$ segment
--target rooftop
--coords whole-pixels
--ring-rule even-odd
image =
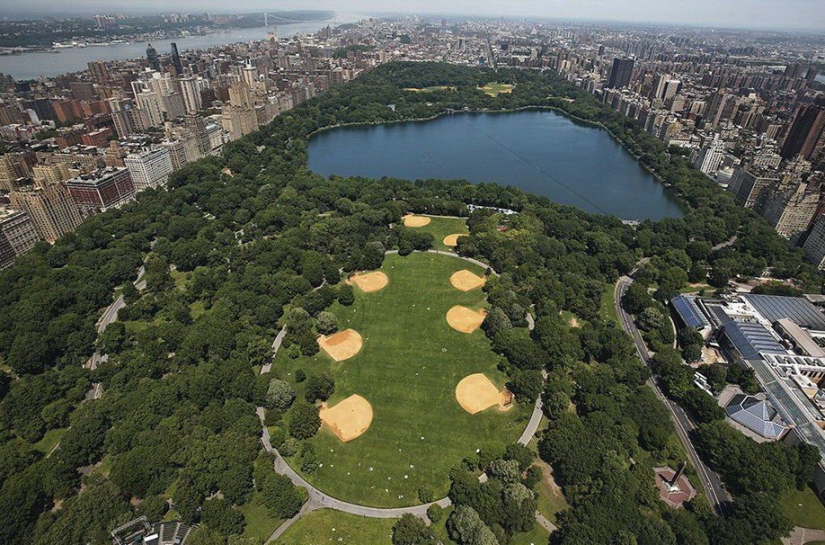
[[[763,359],[759,352],[775,353],[778,354],[786,354],[787,350],[781,345],[765,327],[758,323],[732,321],[723,325],[723,330],[726,336],[745,360]]]
[[[787,428],[781,421],[776,411],[767,400],[744,394],[737,394],[731,400],[725,409],[729,417],[740,424],[766,438],[777,439],[783,435]]]
[[[741,297],[763,316],[767,320],[773,323],[783,318],[789,318],[801,327],[817,331],[825,331],[825,315],[815,306],[805,298],[767,295],[743,294]]]
[[[702,329],[706,327],[710,327],[710,322],[698,306],[694,297],[690,297],[685,295],[679,295],[671,300],[671,304],[675,309],[684,323],[689,327],[698,329]]]

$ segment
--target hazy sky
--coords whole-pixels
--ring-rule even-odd
[[[54,0],[0,0],[0,13],[24,10],[46,13],[58,11],[62,13],[74,9],[109,13],[134,9],[142,11],[264,10],[293,9],[324,9],[365,13],[394,11],[412,13],[444,13],[460,15],[492,15],[553,17],[645,22],[761,28],[780,28],[825,30],[825,0],[483,0],[282,0],[270,2],[262,0],[236,0],[229,2],[222,0],[175,1],[163,0],[71,0],[59,2]]]

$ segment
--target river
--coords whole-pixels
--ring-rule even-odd
[[[11,76],[18,80],[36,79],[43,76],[53,77],[70,72],[86,70],[88,62],[100,60],[105,61],[134,59],[145,57],[147,42],[140,41],[102,46],[75,47],[41,52],[29,52],[20,54],[0,56],[0,72]],[[152,45],[161,55],[170,53],[172,41],[177,43],[179,51],[210,48],[232,43],[256,41],[265,39],[271,28],[236,29],[212,33],[202,36],[193,36],[164,40],[151,40]],[[299,33],[312,33],[328,25],[332,26],[355,22],[368,16],[362,14],[337,12],[333,20],[282,24],[277,26],[279,37],[287,37]]]
[[[500,114],[459,114],[444,116],[432,121],[403,123],[374,126],[337,128],[314,135],[309,144],[309,168],[320,174],[379,178],[383,176],[407,179],[466,179],[474,183],[489,182],[512,185],[525,191],[548,197],[556,202],[577,206],[589,212],[612,214],[622,219],[637,220],[680,217],[683,213],[676,201],[636,160],[604,130],[575,122],[563,115],[552,111],[526,111]]]

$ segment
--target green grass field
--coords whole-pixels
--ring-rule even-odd
[[[454,248],[446,246],[443,242],[445,237],[449,235],[461,233],[469,233],[466,223],[466,218],[459,218],[432,216],[427,216],[431,218],[431,222],[426,226],[414,228],[409,228],[414,230],[429,233],[433,235],[434,239],[433,249],[444,251],[454,251]]]
[[[251,501],[237,508],[244,515],[246,526],[244,532],[244,536],[261,540],[263,542],[279,527],[283,520],[269,515],[265,506],[259,501],[257,492],[253,494]]]
[[[335,379],[336,389],[330,406],[353,394],[362,395],[372,404],[374,415],[371,427],[361,436],[346,444],[324,428],[312,439],[321,468],[304,477],[333,497],[371,506],[390,507],[418,504],[417,490],[428,486],[438,498],[447,493],[449,469],[478,450],[515,441],[524,429],[532,407],[515,407],[503,413],[494,407],[472,416],[459,406],[455,398],[455,386],[468,374],[483,372],[500,388],[506,383],[506,376],[497,369],[498,356],[489,350],[490,345],[481,329],[469,335],[454,331],[446,322],[447,309],[457,304],[479,308],[485,305],[482,291],[460,292],[451,286],[449,279],[452,273],[465,268],[482,275],[481,269],[465,261],[444,255],[416,253],[406,257],[388,255],[381,270],[391,279],[389,285],[381,291],[369,294],[357,292],[355,304],[350,307],[333,306],[331,310],[339,316],[340,329],[353,328],[365,338],[363,350],[350,360],[336,363],[323,354],[308,358],[288,359],[285,349],[278,354],[272,371],[291,382],[294,369],[301,368],[307,373],[329,371]],[[304,382],[295,386],[300,396]]]
[[[788,516],[795,526],[821,530],[825,530],[825,508],[810,488],[807,487],[802,491],[793,488],[785,494],[781,503],[785,515]]]
[[[58,444],[62,437],[69,428],[58,428],[56,429],[48,430],[40,441],[34,444],[35,449],[36,449],[45,455],[49,455],[57,444]]]
[[[551,485],[552,477],[552,471],[550,466],[542,461],[537,461],[538,465],[542,470],[544,478],[539,484],[536,489],[538,496],[538,511],[552,522],[556,523],[556,515],[570,506],[564,497],[560,488],[556,485]]]
[[[507,84],[494,82],[478,88],[482,91],[489,96],[493,97],[497,96],[502,93],[506,94],[511,93],[515,86],[511,84]]]
[[[301,518],[278,539],[277,543],[283,545],[320,545],[324,544],[359,545],[363,544],[378,545],[391,545],[392,527],[398,519],[383,519],[367,518],[327,509],[313,512]]]
[[[280,545],[301,545],[348,544],[392,545],[392,528],[398,519],[384,519],[366,518],[331,510],[325,509],[313,512],[299,520],[284,533],[276,542]],[[518,534],[510,541],[510,545],[545,545],[549,537],[549,533],[537,524],[531,532]],[[444,543],[450,543],[445,525],[450,510],[448,508],[440,522],[432,527],[437,539]]]
[[[431,86],[423,88],[405,88],[404,91],[414,92],[418,93],[425,92],[429,92],[449,90],[456,90],[456,86]]]
[[[618,324],[618,318],[614,304],[615,284],[608,284],[602,296],[600,312],[599,313],[602,318],[606,320],[612,320]]]

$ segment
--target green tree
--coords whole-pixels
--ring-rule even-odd
[[[287,383],[279,379],[272,379],[269,383],[266,395],[266,408],[274,410],[282,413],[289,409],[295,399],[296,395],[294,389]]]
[[[307,439],[315,435],[320,427],[321,423],[319,413],[317,408],[307,403],[299,402],[294,405],[290,411],[289,424],[289,432],[292,437],[300,440]]]
[[[407,513],[402,516],[393,526],[392,531],[392,545],[421,545],[435,542],[435,536],[422,519]]]
[[[201,521],[224,536],[232,534],[240,534],[244,531],[245,521],[242,513],[232,508],[231,504],[225,499],[213,498],[203,504],[201,515]]]
[[[338,320],[336,315],[330,312],[323,311],[319,313],[316,324],[318,332],[325,335],[329,335],[338,331]]]
[[[305,391],[305,398],[308,403],[313,403],[317,400],[325,401],[335,392],[335,383],[330,374],[322,373],[310,375],[306,382]]]

